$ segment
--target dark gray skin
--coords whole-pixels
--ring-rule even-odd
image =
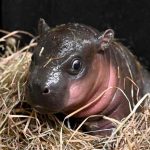
[[[102,33],[91,27],[79,24],[71,24],[61,25],[54,28],[51,30],[42,18],[39,23],[39,31],[40,37],[37,45],[34,50],[27,83],[27,88],[28,102],[38,111],[42,113],[54,113],[61,112],[67,115],[82,107],[83,108],[74,115],[77,118],[83,119],[91,115],[95,115],[97,114],[104,115],[120,120],[127,116],[130,112],[130,106],[133,107],[144,94],[149,91],[150,82],[149,81],[149,74],[143,68],[136,59],[129,51],[128,49],[121,44],[115,41],[113,30],[109,29]],[[111,122],[100,117],[96,117],[87,121],[84,126],[87,131],[101,130],[98,132],[93,132],[93,134],[106,134],[111,133],[111,129],[115,127]]]

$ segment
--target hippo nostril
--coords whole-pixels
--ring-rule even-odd
[[[43,89],[43,94],[49,94],[50,93],[50,89],[46,87]]]

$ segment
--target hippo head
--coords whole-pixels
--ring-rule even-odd
[[[27,83],[27,88],[28,102],[37,110],[42,113],[70,112],[71,112],[85,105],[93,96],[98,90],[100,85],[105,85],[100,89],[102,90],[106,88],[108,84],[107,77],[109,75],[109,71],[105,65],[106,60],[104,60],[103,56],[103,50],[108,46],[113,34],[113,30],[107,30],[105,33],[101,34],[96,30],[90,27],[84,25],[78,24],[71,24],[61,25],[54,28],[50,29],[43,19],[40,19],[39,24],[39,38],[38,43],[33,52]],[[100,77],[103,71],[103,79]],[[100,73],[99,68],[101,68],[101,72]]]

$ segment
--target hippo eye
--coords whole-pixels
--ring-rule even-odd
[[[72,63],[72,71],[78,72],[79,71],[80,71],[82,65],[80,60],[79,59],[75,59]]]

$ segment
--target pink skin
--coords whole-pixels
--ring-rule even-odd
[[[85,78],[75,82],[70,86],[70,92],[69,90],[70,95],[69,99],[66,105],[67,105],[67,109],[68,108],[66,112],[68,114],[80,108],[93,101],[99,96],[100,96],[103,91],[109,88],[110,88],[110,89],[105,92],[99,99],[92,104],[86,108],[82,110],[73,116],[80,117],[87,117],[87,116],[96,114],[102,112],[111,102],[116,91],[116,88],[111,88],[112,87],[116,87],[117,83],[117,75],[116,71],[111,64],[105,57],[100,55],[101,54],[96,54],[92,65],[87,76]]]

